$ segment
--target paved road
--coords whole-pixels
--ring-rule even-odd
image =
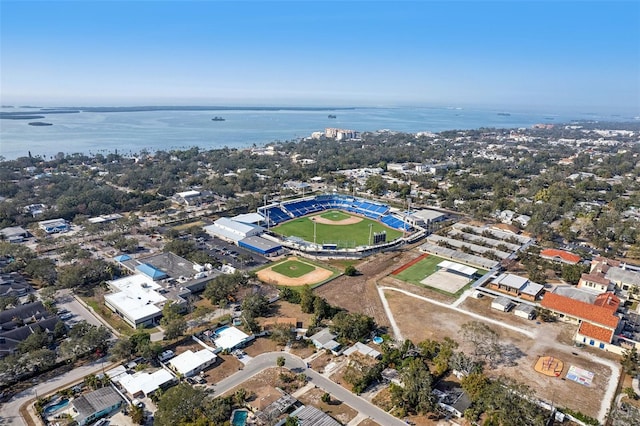
[[[366,416],[380,424],[392,426],[397,426],[406,425],[403,421],[394,417],[362,398],[356,395],[334,382],[328,379],[319,373],[311,369],[306,368],[306,363],[301,359],[288,353],[282,352],[269,352],[257,356],[244,367],[244,369],[225,379],[215,385],[214,396],[219,396],[239,385],[253,376],[265,369],[276,366],[276,361],[279,356],[285,357],[285,367],[293,370],[296,372],[304,372],[309,378],[309,382],[321,389],[331,394],[351,407]]]
[[[22,418],[19,413],[19,408],[30,400],[34,399],[38,396],[44,396],[59,388],[69,386],[74,383],[81,381],[86,375],[93,374],[109,369],[112,365],[108,360],[102,359],[93,362],[84,366],[76,368],[60,376],[55,377],[17,394],[10,400],[0,405],[0,425],[27,426],[27,424]]]

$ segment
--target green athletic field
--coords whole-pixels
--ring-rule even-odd
[[[276,272],[286,276],[290,278],[297,278],[302,276],[316,269],[313,265],[312,265],[295,260],[290,260],[276,265],[272,267],[272,270]]]
[[[421,282],[424,278],[433,274],[438,270],[437,265],[444,259],[434,255],[430,255],[415,264],[397,274],[392,276],[401,280],[418,286],[425,287]],[[468,284],[461,288],[455,293],[450,293],[446,291],[430,286],[427,287],[442,294],[459,297],[464,291],[468,289],[474,280],[470,280]],[[478,275],[480,276],[485,275],[487,271],[478,268]]]
[[[434,255],[430,255],[394,276],[396,278],[414,284],[423,285],[419,282],[426,277],[433,274],[437,269],[437,265],[445,259],[439,257]]]
[[[315,223],[316,231],[316,237],[315,242],[318,244],[337,244],[338,248],[352,248],[358,246],[369,245],[370,229],[371,224],[373,233],[386,231],[386,241],[389,242],[402,237],[402,232],[388,227],[385,225],[367,218],[362,218],[362,221],[355,224],[347,225],[333,225],[329,224]],[[295,236],[309,242],[314,242],[314,222],[308,217],[299,218],[280,224],[271,230],[283,236]],[[351,216],[342,212],[332,211],[319,215],[323,217],[337,213],[336,218],[327,217],[327,219],[338,221],[349,218]]]

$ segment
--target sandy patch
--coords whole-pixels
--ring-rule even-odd
[[[293,286],[300,286],[316,284],[325,280],[332,276],[334,272],[306,262],[302,259],[295,257],[291,257],[286,260],[294,260],[311,265],[316,269],[300,277],[294,278],[289,277],[272,270],[272,267],[263,269],[257,272],[257,277],[263,282],[276,285]]]

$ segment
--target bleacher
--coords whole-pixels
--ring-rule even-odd
[[[266,218],[268,217],[270,224],[275,225],[297,217],[302,217],[314,213],[326,210],[339,209],[366,217],[383,223],[392,228],[407,231],[412,230],[411,226],[397,217],[390,214],[390,209],[388,206],[350,196],[337,195],[319,195],[313,198],[302,200],[293,200],[289,202],[285,202],[280,205],[274,205],[267,207],[260,207],[257,211]]]
[[[265,209],[261,207],[258,212],[268,219],[271,225],[275,225],[289,220],[293,218],[278,206],[270,206]]]
[[[325,210],[322,204],[317,203],[314,199],[310,200],[295,201],[283,204],[283,208],[294,216],[297,217],[301,217],[313,213],[320,211]]]
[[[385,215],[380,218],[380,221],[390,227],[395,229],[408,231],[413,230],[411,226],[405,222],[392,215]]]

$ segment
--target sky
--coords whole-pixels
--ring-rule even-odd
[[[496,1],[299,1],[291,2],[261,1],[60,1],[0,0],[0,102],[4,105],[183,105],[480,106],[587,111],[640,115],[640,1]]]

